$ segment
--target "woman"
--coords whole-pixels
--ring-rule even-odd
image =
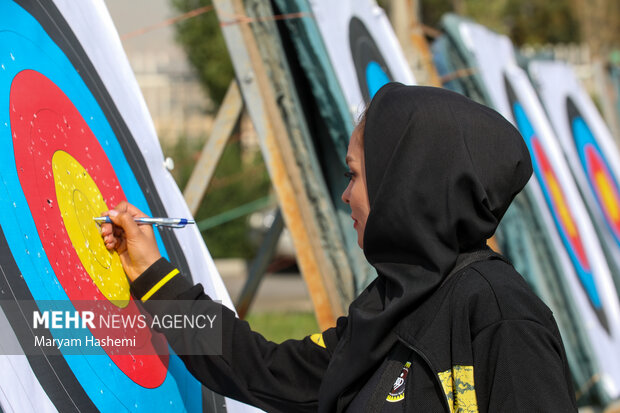
[[[527,149],[519,133],[496,112],[449,91],[390,83],[379,90],[352,136],[347,154],[350,182],[341,199],[350,205],[360,247],[380,275],[350,306],[348,316],[339,318],[337,326],[317,335],[276,345],[265,340],[224,308],[222,356],[183,356],[189,370],[212,390],[270,411],[372,412],[577,411],[562,341],[550,311],[530,290],[521,277],[505,259],[485,247],[514,196],[523,188],[533,171]],[[192,312],[209,312],[217,306],[196,286],[174,273],[174,267],[159,256],[150,227],[137,227],[131,218],[141,213],[126,203],[109,212],[118,229],[114,235],[110,224],[101,228],[107,248],[118,251],[137,298],[152,294],[144,307],[156,312],[150,301],[158,299],[193,300]],[[181,333],[166,333],[174,348],[188,349],[204,338]]]

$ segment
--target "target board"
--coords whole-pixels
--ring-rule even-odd
[[[23,0],[0,3],[0,177],[0,323],[3,333],[0,349],[32,346],[33,332],[27,328],[27,309],[21,307],[23,302],[41,303],[45,300],[65,300],[76,307],[85,300],[98,303],[98,311],[137,313],[138,309],[129,292],[129,286],[117,254],[106,251],[93,218],[125,199],[151,216],[190,216],[181,194],[166,168],[151,120],[103,1]],[[104,349],[98,354],[67,354],[61,349],[36,355],[0,355],[0,406],[3,411],[204,411],[225,411],[223,398],[201,387],[161,337],[145,330],[136,332],[146,343],[140,354],[119,354]],[[196,228],[156,231],[157,244],[163,254],[185,274],[202,283],[208,293],[231,307],[230,299]],[[227,400],[228,411],[251,411],[255,409]],[[163,343],[166,355],[151,347]]]
[[[563,275],[571,293],[572,305],[576,306],[580,317],[579,324],[587,333],[596,361],[597,370],[601,373],[602,383],[608,396],[614,398],[620,394],[620,355],[617,350],[620,346],[620,307],[611,274],[594,227],[550,123],[527,75],[516,63],[513,46],[507,37],[496,34],[479,25],[463,21],[459,28],[462,37],[474,59],[481,78],[491,97],[493,106],[504,116],[517,126],[524,138],[530,152],[534,169],[534,176],[524,191],[535,200],[536,209],[543,219],[554,243],[554,250],[562,265]]]
[[[356,116],[360,114],[373,96],[388,81],[397,81],[407,85],[415,84],[415,80],[392,28],[383,10],[377,5],[375,0],[344,0],[336,2],[325,0],[310,0],[310,4],[336,74],[346,98],[351,112]]]
[[[545,107],[593,220],[598,227],[600,236],[608,251],[608,261],[613,261],[616,269],[620,269],[620,185],[620,155],[609,130],[593,103],[577,79],[573,70],[567,63],[556,61],[531,61],[527,69],[537,85],[537,91]]]

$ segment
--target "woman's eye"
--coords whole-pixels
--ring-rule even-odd
[[[348,171],[344,173],[344,176],[348,179],[350,180],[355,176],[353,172]]]

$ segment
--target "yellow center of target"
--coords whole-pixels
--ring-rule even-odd
[[[561,189],[553,174],[548,171],[545,175],[547,179],[552,197],[556,203],[561,222],[562,222],[568,234],[568,236],[572,238],[578,235],[573,219],[567,206],[565,202],[565,199]]]
[[[83,266],[97,287],[105,297],[119,307],[126,307],[130,298],[129,286],[118,255],[107,250],[105,246],[99,230],[99,225],[92,219],[108,208],[97,186],[92,178],[81,164],[69,154],[63,151],[58,151],[53,154],[52,164],[57,201],[67,233]]]
[[[603,172],[600,171],[595,174],[595,181],[597,182],[601,195],[604,206],[605,206],[610,217],[613,222],[618,222],[620,219],[620,211],[618,208],[617,201],[615,197],[614,191],[611,184]]]

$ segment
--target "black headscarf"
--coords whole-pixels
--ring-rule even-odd
[[[364,234],[364,252],[368,261],[377,269],[378,277],[350,306],[346,327],[336,348],[320,389],[320,411],[331,412],[345,408],[397,341],[393,330],[402,319],[417,308],[436,291],[455,264],[459,254],[484,248],[515,195],[524,187],[533,171],[527,148],[519,132],[498,113],[463,96],[443,89],[389,83],[379,90],[373,99],[367,113],[364,132],[364,152],[370,212]],[[336,401],[342,393],[341,404],[336,409]]]

